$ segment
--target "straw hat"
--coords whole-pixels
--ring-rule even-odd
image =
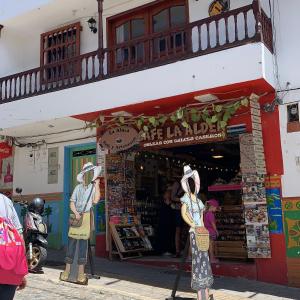
[[[90,171],[93,171],[94,173],[94,175],[92,181],[96,180],[100,175],[102,170],[102,167],[100,166],[94,166],[91,162],[87,162],[83,167],[81,171],[77,176],[77,181],[81,183],[84,181],[83,176],[84,178],[84,174]]]
[[[186,193],[190,193],[190,189],[188,185],[188,178],[193,178],[195,182],[196,194],[198,194],[200,190],[200,179],[199,174],[197,170],[192,170],[189,165],[185,166],[184,167],[184,175],[181,180],[181,184],[183,189]]]

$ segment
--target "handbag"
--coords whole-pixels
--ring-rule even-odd
[[[85,212],[82,216],[82,225],[79,227],[72,227],[70,226],[68,234],[68,237],[78,240],[87,240],[90,238],[91,228],[91,212]]]
[[[87,200],[85,205],[83,209],[83,213],[81,213],[81,215],[80,219],[76,219],[76,218],[75,214],[71,211],[69,219],[69,226],[72,227],[76,227],[74,228],[81,227],[83,223],[83,222],[84,213],[85,211],[91,196],[94,188],[94,184],[93,184]]]
[[[208,251],[210,242],[208,230],[203,226],[196,226],[194,231],[197,248],[201,251]],[[190,196],[189,196],[191,204],[191,208],[193,216],[193,219],[195,219],[194,217],[194,213],[192,204],[192,200]],[[198,206],[199,212],[200,213],[201,211],[198,200],[196,197],[196,202]]]
[[[24,276],[28,274],[28,269],[25,251],[25,247],[24,242],[21,235],[8,218],[0,217],[0,276],[1,281],[0,284],[11,284],[16,285],[20,284]],[[5,202],[6,215],[8,215],[7,207]]]

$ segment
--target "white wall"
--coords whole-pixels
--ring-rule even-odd
[[[279,79],[276,83],[277,90],[283,90],[287,88],[289,91],[278,94],[284,103],[300,102],[300,78],[298,70],[300,69],[299,51],[300,47],[300,40],[297,36],[296,32],[300,26],[300,20],[299,16],[300,2],[297,0],[288,0],[286,1],[274,1],[275,5],[273,9],[275,16],[276,48],[279,75]],[[283,197],[300,197],[300,166],[296,164],[296,158],[300,156],[300,132],[291,133],[287,133],[287,114],[286,105],[280,105],[280,121],[281,131],[282,149],[284,168],[284,175],[282,180],[283,186]],[[287,82],[291,84],[287,87]]]
[[[154,100],[187,93],[200,91],[216,87],[263,78],[262,59],[264,46],[260,43],[256,43],[218,52],[203,56],[181,61],[163,66],[129,74],[81,86],[24,99],[1,105],[0,116],[0,128],[10,128],[40,121],[69,116],[76,115],[118,107],[150,100]]]
[[[287,133],[287,112],[286,105],[282,105],[280,108],[281,137],[282,141],[282,148],[284,167],[284,175],[282,178],[283,190],[282,188],[283,197],[300,197],[300,165],[296,163],[296,159],[300,157],[300,132]],[[300,93],[298,93],[297,97],[294,98],[298,101],[300,100]]]
[[[89,138],[71,142],[54,144],[47,146],[42,146],[34,152],[31,147],[20,148],[18,147],[15,148],[14,165],[14,180],[13,184],[14,188],[19,187],[23,188],[23,195],[54,193],[63,193],[64,175],[64,147],[70,145],[74,145],[95,142],[95,138]],[[58,184],[48,184],[48,148],[52,148],[54,147],[59,147],[59,159],[58,180]],[[76,138],[76,134],[71,134],[68,138]],[[33,158],[29,156],[33,154]]]
[[[277,43],[276,43],[278,62],[280,82],[278,89],[285,89],[287,81],[292,84],[288,87],[291,89],[296,89],[300,88],[300,78],[299,74],[300,64],[299,54],[300,44],[300,40],[297,35],[298,29],[300,26],[300,20],[299,16],[300,2],[297,0],[289,0],[285,1],[275,1],[276,5],[274,9],[275,13],[276,28],[275,26]],[[291,97],[287,97],[283,100],[287,101],[299,101],[299,96],[297,100]]]

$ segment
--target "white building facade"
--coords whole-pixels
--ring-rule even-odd
[[[296,73],[298,61],[297,54],[299,42],[292,33],[300,21],[297,15],[299,4],[296,0],[281,1],[249,0],[216,1],[208,0],[176,0],[172,1],[122,0],[39,0],[26,7],[21,7],[18,1],[5,1],[4,9],[0,13],[0,120],[1,134],[14,141],[13,160],[13,188],[22,187],[24,196],[27,200],[37,195],[44,197],[52,211],[50,217],[53,227],[49,239],[53,247],[60,248],[66,241],[67,228],[68,200],[74,183],[72,175],[86,161],[96,162],[96,128],[85,129],[86,125],[102,115],[119,115],[124,112],[134,115],[167,111],[195,102],[195,97],[203,95],[214,95],[219,102],[259,94],[261,107],[267,174],[271,176],[281,176],[282,208],[286,232],[271,236],[272,258],[268,260],[256,260],[255,279],[283,284],[300,285],[300,280],[289,266],[300,263],[300,248],[290,245],[287,222],[293,224],[300,212],[300,189],[297,182],[300,177],[300,127],[296,112],[300,98],[300,81]],[[96,240],[99,244],[104,242],[105,220],[100,218],[101,225],[97,230]],[[208,15],[213,5],[230,5],[220,14]],[[251,119],[237,120],[234,124],[244,123],[251,129]],[[106,249],[100,246],[99,255],[103,255]],[[2,173],[6,173],[8,166],[7,162],[2,169]],[[11,10],[11,4],[16,2],[16,10]],[[291,209],[284,210],[285,204],[292,205]],[[279,247],[282,253],[275,253]]]

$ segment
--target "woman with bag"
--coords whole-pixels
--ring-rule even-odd
[[[28,273],[24,241],[22,235],[22,227],[15,209],[11,200],[4,195],[0,193],[0,300],[12,300],[17,289],[20,290],[26,287],[26,281],[25,277]]]
[[[65,271],[61,273],[60,280],[65,281],[69,280],[70,273],[76,250],[77,242],[78,244],[78,270],[77,283],[80,284],[86,285],[88,280],[84,272],[84,269],[87,262],[88,241],[94,226],[92,208],[100,201],[100,181],[99,177],[101,172],[101,167],[94,166],[92,163],[86,163],[83,167],[81,172],[77,176],[77,180],[79,183],[75,188],[70,200],[70,206],[71,212],[69,222],[68,244],[65,262],[66,262],[66,266]],[[88,182],[88,173],[93,172],[93,178],[91,183]]]
[[[184,220],[190,227],[190,235],[192,251],[192,275],[191,286],[193,290],[197,291],[197,296],[198,300],[207,300],[209,297],[209,289],[213,283],[213,277],[208,253],[209,243],[209,235],[207,230],[205,229],[203,221],[203,214],[204,206],[201,200],[197,198],[200,188],[200,180],[198,172],[196,170],[192,170],[189,166],[184,166],[184,175],[181,181],[182,187],[186,194],[181,198],[182,206],[181,212]]]

